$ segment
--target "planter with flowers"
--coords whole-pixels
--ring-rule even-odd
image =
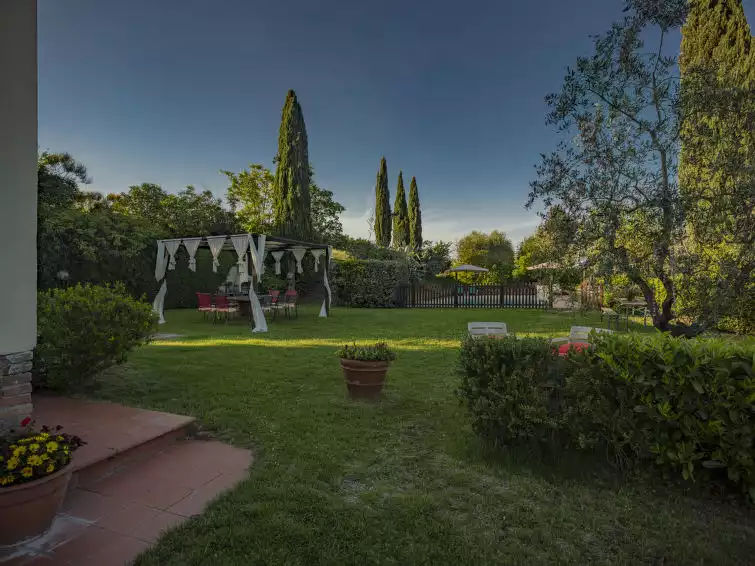
[[[27,418],[21,423],[23,430],[11,431],[0,438],[0,546],[9,546],[40,535],[49,528],[65,496],[72,469],[71,465],[72,453],[84,443],[79,437],[63,433],[60,426],[53,430],[45,426],[38,430],[33,429],[33,423]]]
[[[385,342],[379,342],[373,345],[345,345],[338,350],[336,354],[340,359],[341,365],[349,394],[352,399],[378,400],[384,385],[387,372],[391,362],[395,359],[395,354],[390,350]]]

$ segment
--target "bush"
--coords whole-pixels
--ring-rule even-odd
[[[487,439],[511,443],[525,439],[544,441],[560,447],[594,448],[607,452],[611,463],[620,467],[638,466],[659,468],[668,476],[691,480],[702,479],[709,481],[721,477],[755,494],[755,347],[710,339],[686,340],[664,335],[594,335],[594,347],[559,359],[547,342],[536,340],[466,340],[461,347],[461,394],[470,409],[475,430]]]
[[[38,335],[35,353],[36,381],[42,386],[60,391],[80,388],[91,383],[93,376],[106,368],[125,361],[127,354],[137,346],[147,343],[156,323],[156,318],[149,304],[131,298],[121,283],[112,286],[80,285],[38,293]]]
[[[333,292],[335,303],[342,306],[359,307],[392,307],[396,305],[395,297],[396,289],[398,284],[407,282],[408,276],[406,264],[398,261],[368,260],[346,260],[333,263],[331,276]]]
[[[561,378],[558,370],[559,362],[547,340],[534,338],[519,339],[510,335],[502,338],[468,337],[462,342],[460,358],[461,386],[459,392],[471,412],[473,429],[484,438],[496,444],[509,444],[528,439],[554,442],[562,426],[561,403]]]

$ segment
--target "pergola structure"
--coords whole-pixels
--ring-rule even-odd
[[[280,262],[286,254],[290,254],[296,262],[296,269],[299,274],[304,272],[302,261],[309,252],[314,258],[314,271],[319,273],[319,265],[323,264],[323,284],[326,294],[320,312],[320,317],[327,317],[330,310],[331,294],[327,276],[327,270],[332,253],[330,246],[293,240],[276,236],[270,236],[262,234],[238,234],[234,235],[215,235],[159,240],[155,272],[155,278],[161,285],[152,307],[158,315],[160,323],[164,323],[164,301],[167,291],[166,270],[176,269],[176,255],[180,247],[184,247],[189,256],[188,269],[196,271],[196,253],[199,248],[208,248],[212,256],[213,271],[217,272],[220,253],[224,250],[235,251],[238,262],[238,270],[241,283],[249,282],[249,298],[254,324],[253,332],[267,332],[267,323],[255,289],[265,271],[265,260],[269,254],[275,261],[275,274],[281,274]]]

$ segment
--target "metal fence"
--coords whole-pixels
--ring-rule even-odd
[[[395,303],[397,307],[410,308],[548,308],[548,298],[538,291],[537,285],[529,282],[522,282],[503,285],[458,285],[419,283],[400,285],[396,288]]]

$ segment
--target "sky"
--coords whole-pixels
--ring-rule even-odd
[[[410,178],[416,175],[422,206],[425,239],[453,241],[472,230],[504,230],[515,243],[534,231],[539,217],[523,207],[540,153],[554,149],[555,131],[545,125],[544,95],[559,89],[567,65],[592,52],[591,34],[601,33],[622,16],[623,0],[421,1],[288,0],[284,2],[243,0],[39,0],[39,149],[70,152],[87,166],[93,181],[89,188],[106,193],[125,191],[131,185],[151,181],[174,193],[189,184],[223,197],[227,185],[219,170],[240,171],[253,162],[273,168],[281,110],[288,90],[293,87],[302,106],[308,131],[310,159],[318,186],[329,188],[347,209],[342,218],[346,234],[366,238],[380,156],[387,158],[392,203],[399,169],[403,171],[407,191]],[[746,10],[752,19],[753,0],[746,0]]]

